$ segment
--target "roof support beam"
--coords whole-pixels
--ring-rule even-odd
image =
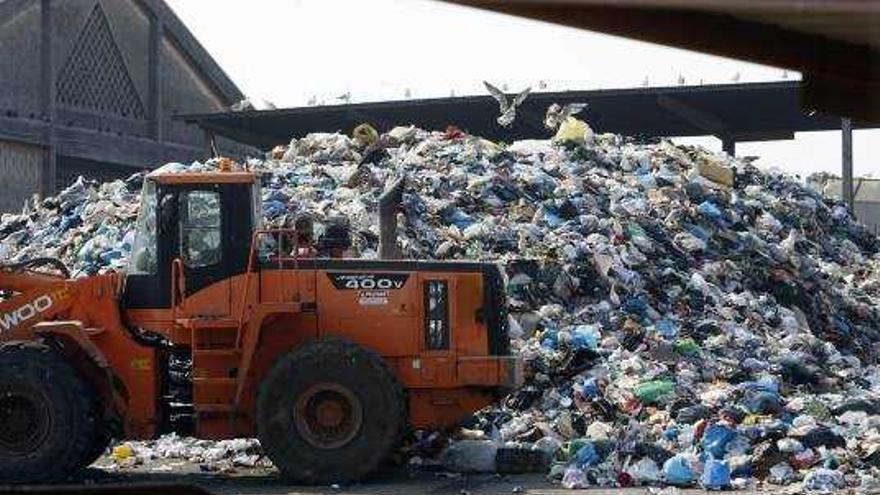
[[[792,140],[795,136],[793,130],[780,130],[776,131],[739,131],[731,133],[732,138],[738,142],[774,141],[785,140]]]
[[[728,135],[721,136],[722,146],[722,151],[732,157],[735,156],[736,144],[736,140],[732,136]]]
[[[855,214],[854,202],[855,198],[853,183],[853,168],[852,145],[852,125],[851,120],[844,117],[841,121],[842,143],[842,196],[845,203],[853,215]]]
[[[801,71],[807,84],[805,105],[832,114],[846,112],[850,117],[866,121],[880,121],[880,54],[867,47],[753,21],[739,19],[728,15],[697,10],[620,5],[610,1],[595,3],[487,0],[446,0],[451,2],[639,40]]]
[[[677,98],[664,95],[657,96],[658,105],[672,113],[676,116],[708,134],[719,136],[728,134],[728,126],[719,118],[712,114],[694,106]]]

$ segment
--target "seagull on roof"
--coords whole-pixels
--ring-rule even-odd
[[[553,102],[548,108],[545,115],[544,126],[551,130],[556,130],[568,118],[579,113],[589,105],[586,103],[568,103],[563,106]]]
[[[485,86],[493,98],[499,103],[500,109],[500,115],[497,119],[498,124],[504,127],[508,127],[512,124],[516,117],[516,108],[523,103],[531,91],[531,87],[527,87],[518,94],[511,100],[499,89],[488,82],[484,81]]]

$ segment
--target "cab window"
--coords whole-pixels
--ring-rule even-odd
[[[155,183],[150,180],[145,180],[142,191],[142,199],[137,220],[137,229],[127,274],[136,275],[151,275],[157,272],[157,239],[156,210],[157,204]]]
[[[212,191],[190,191],[181,196],[180,238],[181,246],[180,251],[185,265],[191,268],[204,267],[214,265],[220,262],[222,257],[221,240],[221,212],[220,193]]]

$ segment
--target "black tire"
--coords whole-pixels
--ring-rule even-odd
[[[381,358],[374,353],[354,344],[338,340],[321,340],[306,345],[280,358],[261,383],[257,403],[257,430],[263,449],[288,481],[318,484],[354,482],[372,472],[400,445],[406,422],[406,408],[401,386]]]
[[[83,459],[95,438],[96,427],[91,390],[75,370],[44,345],[28,342],[24,343],[10,343],[0,346],[0,483],[49,483],[65,480],[81,468]]]
[[[102,427],[98,426],[90,447],[87,454],[82,462],[82,466],[86,467],[90,466],[100,458],[107,450],[111,443],[112,439],[111,435]]]

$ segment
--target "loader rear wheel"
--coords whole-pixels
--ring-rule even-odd
[[[267,374],[260,387],[257,403],[257,428],[261,444],[269,457],[289,481],[312,483],[343,483],[359,480],[374,470],[400,445],[406,422],[405,402],[401,388],[394,375],[379,356],[359,346],[339,340],[323,340],[306,345],[280,358]]]
[[[91,447],[95,431],[95,420],[91,405],[90,391],[77,372],[45,346],[33,343],[13,343],[0,346],[0,483],[43,483],[63,480],[82,467],[83,453]]]

